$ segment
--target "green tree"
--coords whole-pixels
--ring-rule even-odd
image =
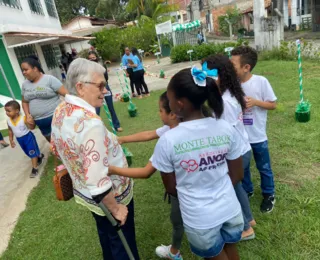
[[[133,16],[126,12],[125,8],[126,2],[128,0],[99,0],[95,10],[95,13],[97,17],[109,19],[113,19],[119,22],[124,22],[130,20],[131,16],[133,19]]]
[[[127,10],[129,13],[135,11],[137,12],[138,19],[142,14],[151,18],[155,21],[161,16],[168,14],[171,12],[176,11],[179,9],[178,5],[174,4],[167,4],[167,0],[129,0],[127,7]]]
[[[226,35],[229,35],[229,25],[225,19],[227,19],[231,22],[233,34],[236,34],[239,28],[240,29],[242,27],[241,20],[242,15],[241,14],[239,10],[235,7],[231,7],[233,8],[229,8],[226,10],[226,14],[218,17],[219,29],[219,31]]]
[[[95,0],[55,0],[56,6],[60,19],[61,23],[64,24],[71,20],[72,19],[77,16],[86,14],[90,15],[94,15],[97,3],[97,1]]]

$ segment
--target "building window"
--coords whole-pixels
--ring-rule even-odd
[[[2,5],[18,9],[22,10],[21,3],[20,5],[20,0],[0,0],[0,5]]]
[[[58,63],[56,57],[56,52],[54,47],[52,46],[54,45],[45,45],[41,46],[44,57],[47,65],[48,69],[53,69],[57,67],[58,67]]]
[[[32,13],[41,14],[39,15],[44,15],[41,3],[40,4],[40,0],[28,0],[30,8]]]
[[[14,49],[17,59],[19,63],[20,66],[23,60],[31,55],[37,56],[38,57],[35,47],[35,45],[25,45],[27,46],[15,47]]]
[[[57,12],[55,6],[54,1],[52,0],[45,0],[46,7],[48,12],[49,16],[56,18],[58,18]]]

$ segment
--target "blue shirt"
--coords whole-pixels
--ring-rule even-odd
[[[131,52],[129,56],[125,54],[123,55],[122,60],[122,65],[124,66],[128,66],[128,59],[132,59],[131,60],[133,59],[133,54],[132,56]]]
[[[145,69],[143,68],[143,64],[140,60],[138,56],[134,56],[133,55],[132,60],[134,63],[134,64],[138,65],[137,67],[133,67],[133,72]]]

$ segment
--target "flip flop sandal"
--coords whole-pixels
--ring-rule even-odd
[[[248,236],[244,237],[241,238],[241,241],[246,241],[250,240],[255,239],[255,233],[252,234]]]

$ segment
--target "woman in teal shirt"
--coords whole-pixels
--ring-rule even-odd
[[[144,90],[146,96],[150,96],[148,88],[146,82],[145,84],[144,75],[145,71],[144,70],[142,60],[137,49],[133,47],[131,51],[133,56],[132,59],[133,64],[129,64],[133,69],[133,77],[135,86],[138,94],[138,98],[142,98],[141,94],[142,90],[142,86]]]

